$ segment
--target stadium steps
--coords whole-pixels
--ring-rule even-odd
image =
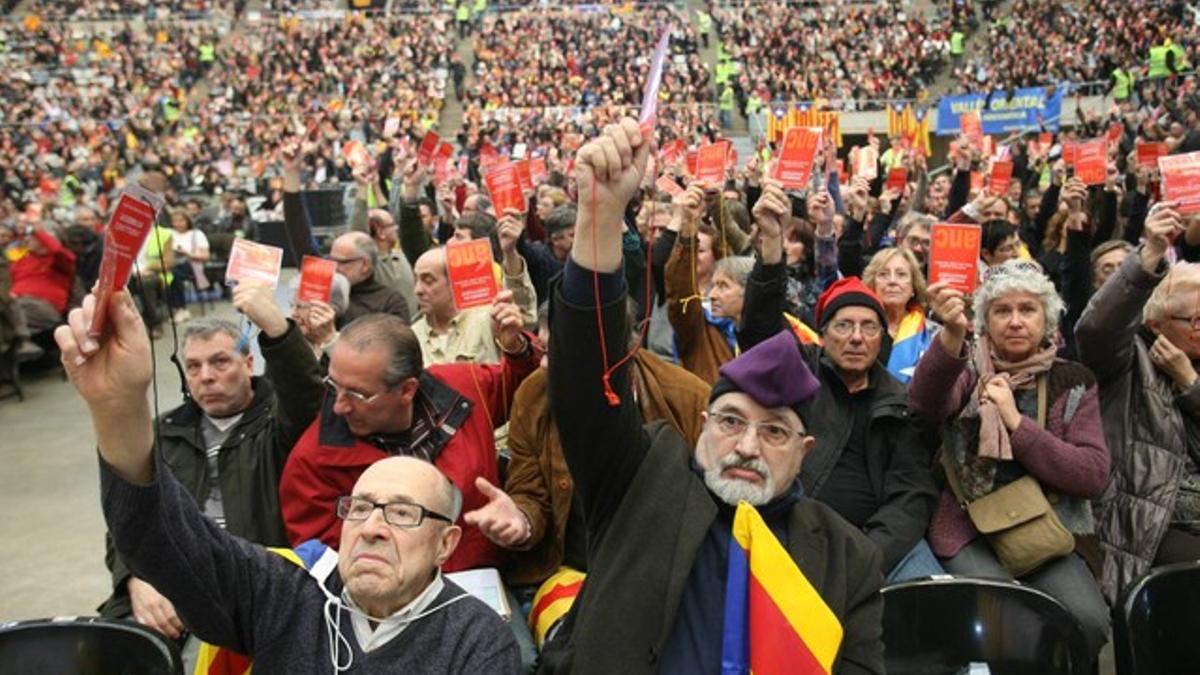
[[[944,69],[929,88],[930,99],[935,100],[945,95],[959,93],[960,88],[954,75],[953,62],[950,66]],[[964,42],[964,60],[969,59],[987,48],[987,32],[988,24],[983,21],[981,8],[979,11],[980,25]],[[1000,17],[1008,14],[1014,0],[1004,0],[996,9],[995,16]]]
[[[464,105],[454,95],[453,77],[447,81],[445,103],[439,120],[438,131],[443,138],[449,137],[453,138],[461,131],[464,114]],[[464,83],[464,87],[469,87],[474,78],[472,65],[474,61],[474,55],[471,40],[458,38],[456,24],[451,21],[450,30],[454,31],[456,44],[456,52],[468,70]]]

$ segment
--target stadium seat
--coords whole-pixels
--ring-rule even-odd
[[[1010,582],[957,577],[937,577],[885,587],[882,592],[885,604],[883,626],[886,670],[891,675],[945,675],[976,672],[971,664],[986,664],[989,675],[1029,673],[1074,675],[1092,672],[1083,637],[1077,623],[1065,607],[1049,595],[1035,589]]]
[[[1130,588],[1114,611],[1114,631],[1115,657],[1118,675],[1154,675],[1196,673],[1200,666],[1200,611],[1200,562],[1190,562],[1155,568]]]
[[[159,634],[135,623],[94,618],[58,618],[0,624],[0,673],[51,673],[58,675],[181,675],[182,664],[177,646]]]

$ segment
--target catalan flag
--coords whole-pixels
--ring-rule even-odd
[[[901,383],[906,384],[911,380],[917,363],[930,344],[932,338],[927,329],[925,312],[918,307],[913,309],[902,319],[895,336],[886,369]]]
[[[565,616],[573,604],[583,584],[585,574],[570,567],[560,567],[557,572],[550,577],[540,586],[533,599],[529,619],[529,623],[538,647],[542,647],[553,629]]]
[[[785,131],[793,126],[814,127],[823,129],[825,138],[832,139],[836,147],[842,147],[842,135],[840,129],[840,113],[836,111],[821,111],[809,103],[799,103],[791,106],[768,110],[766,115],[767,119],[767,138],[772,142],[777,143],[781,141]]]
[[[931,155],[931,148],[929,136],[929,127],[930,119],[927,109],[916,110],[911,103],[893,103],[887,105],[888,127],[888,134],[892,137],[898,137],[905,140],[914,148],[920,151],[927,157]]]
[[[806,578],[755,509],[746,502],[740,502],[735,513],[729,555],[721,675],[774,675],[830,675],[844,634],[840,622]]]
[[[813,344],[818,346],[822,345],[821,335],[798,318],[785,311],[784,317],[796,338],[803,344]]]

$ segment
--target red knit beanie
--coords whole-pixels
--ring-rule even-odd
[[[877,314],[882,325],[887,327],[887,318],[880,299],[874,291],[869,288],[857,277],[848,277],[839,280],[829,286],[820,297],[815,310],[815,318],[819,330],[823,330],[826,324],[837,312],[840,308],[850,306],[863,306],[872,310]]]

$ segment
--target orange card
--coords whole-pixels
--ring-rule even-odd
[[[498,290],[493,269],[493,254],[490,239],[483,238],[460,242],[451,241],[446,244],[447,271],[453,294],[456,307],[461,310],[490,304],[497,294]]]
[[[541,157],[536,157],[530,160],[529,168],[531,181],[536,185],[544,181],[548,175],[547,167],[545,158]]]
[[[1107,158],[1107,144],[1105,139],[1097,139],[1078,144],[1076,152],[1075,171],[1076,177],[1087,185],[1102,185],[1105,181]]]
[[[1166,144],[1162,142],[1139,142],[1136,144],[1137,164],[1140,167],[1155,168],[1158,166],[1158,159],[1166,155],[1167,151]]]
[[[488,192],[493,203],[493,213],[498,218],[502,217],[506,211],[511,209],[523,213],[525,212],[525,199],[519,183],[515,166],[511,163],[506,162],[492,168],[484,177]]]
[[[1072,140],[1062,140],[1062,158],[1065,164],[1069,167],[1074,167],[1077,160],[1079,142]]]
[[[694,149],[686,150],[685,161],[685,171],[689,176],[694,177],[696,176],[699,151]]]
[[[165,205],[162,196],[147,189],[138,183],[132,182],[126,186],[117,203],[104,234],[104,243],[98,279],[94,292],[97,302],[88,334],[97,338],[102,335],[106,327],[108,305],[110,294],[126,286],[134,262],[153,227],[158,212]]]
[[[723,185],[725,177],[725,171],[729,145],[725,142],[718,142],[700,148],[697,157],[696,180],[711,188],[716,189]]]
[[[1007,193],[1012,182],[1013,169],[1013,165],[1012,161],[1006,160],[1001,160],[993,162],[989,180],[989,193],[995,196],[1003,196]]]
[[[813,167],[814,160],[821,138],[820,128],[792,127],[787,129],[782,140],[779,157],[774,169],[774,179],[782,182],[784,190],[802,190],[807,187]]]
[[[960,290],[965,294],[971,294],[976,287],[982,232],[981,228],[974,224],[944,223],[934,223],[932,230],[932,242],[929,254],[929,281],[931,285],[943,281],[949,282],[950,287]]]
[[[672,198],[685,191],[675,180],[674,180],[666,176],[660,176],[655,183],[658,190],[671,196]]]
[[[1115,121],[1108,126],[1105,138],[1108,142],[1113,143],[1119,142],[1123,135],[1125,130],[1124,126],[1121,122]]]
[[[282,248],[257,243],[246,239],[234,239],[225,275],[226,282],[248,279],[263,282],[273,287],[277,285],[282,262],[283,252]]]
[[[1164,201],[1177,202],[1176,211],[1185,215],[1200,213],[1200,151],[1183,154],[1160,157],[1158,163],[1162,177],[1162,190]]]
[[[298,302],[329,302],[334,275],[336,273],[337,263],[331,260],[306,255],[302,257],[301,268],[301,275],[296,297]]]
[[[532,192],[534,188],[531,173],[530,162],[527,160],[520,160],[513,163],[514,169],[518,184],[523,192]]]
[[[983,134],[981,120],[979,113],[973,111],[962,114],[960,118],[961,133],[967,139],[971,146],[982,150],[983,146]]]
[[[901,166],[890,169],[888,173],[885,189],[897,192],[902,194],[907,183],[907,169]]]
[[[364,145],[356,140],[351,140],[342,146],[342,154],[352,169],[357,169],[371,166],[372,160],[368,151]]]
[[[430,130],[426,132],[418,148],[417,160],[420,165],[428,165],[432,163],[440,142],[440,137],[437,133]]]

